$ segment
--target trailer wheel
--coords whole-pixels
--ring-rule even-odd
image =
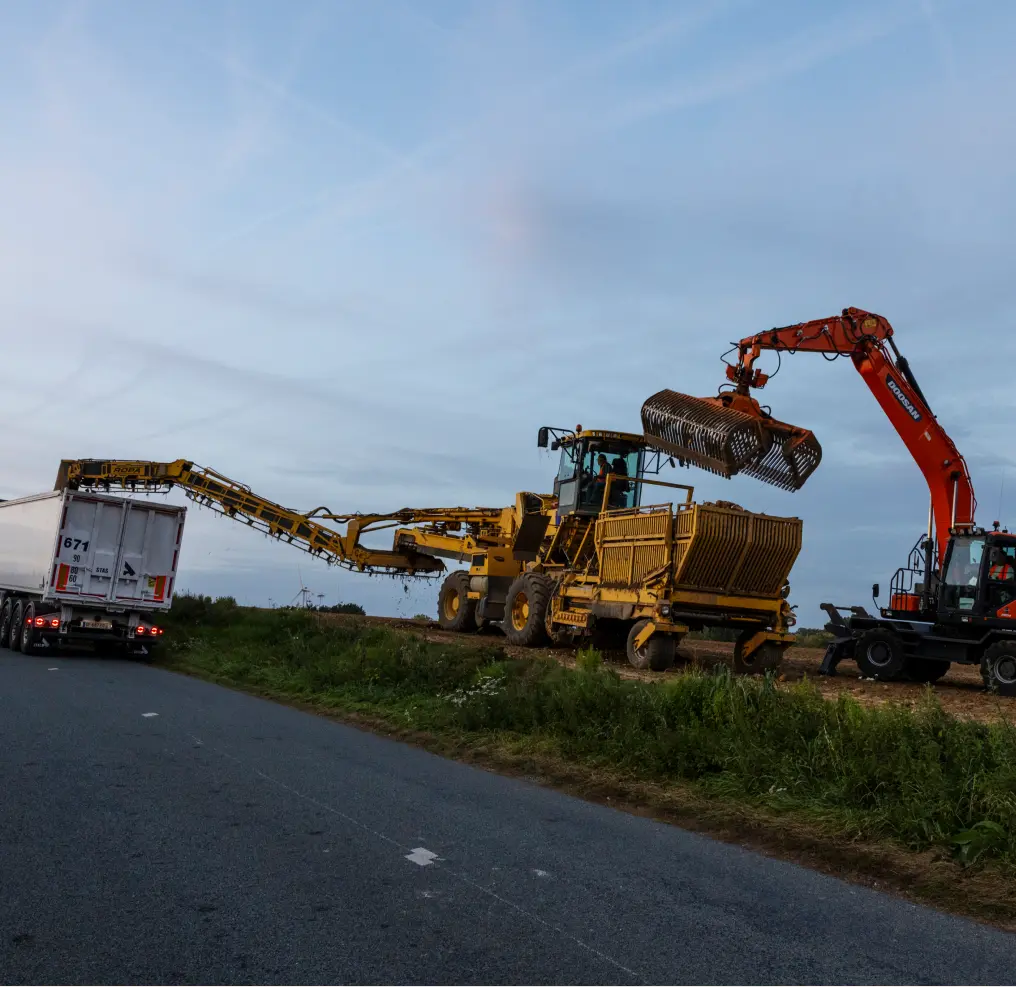
[[[665,671],[674,664],[676,652],[676,642],[672,634],[666,633],[656,633],[640,648],[635,648],[635,640],[649,622],[648,619],[640,619],[632,625],[627,637],[626,652],[629,663],[636,668],[657,671]]]
[[[468,599],[469,581],[469,574],[460,570],[451,573],[446,577],[440,589],[438,601],[438,622],[443,629],[460,632],[465,631],[475,631],[477,627],[475,616],[476,601]]]
[[[937,682],[944,676],[951,666],[951,662],[917,657],[912,657],[907,660],[905,668],[907,676],[914,682],[931,684]]]
[[[524,573],[515,579],[509,588],[505,606],[505,619],[502,626],[509,642],[514,645],[529,647],[538,646],[547,642],[546,617],[553,586],[549,577],[536,573]]]
[[[24,616],[21,622],[21,645],[20,649],[24,654],[29,655],[34,654],[37,648],[38,637],[38,633],[34,625],[36,611],[34,603],[29,603],[24,612]]]
[[[0,648],[6,648],[9,646],[10,634],[12,623],[12,617],[13,601],[8,597],[0,608]]]
[[[889,681],[899,678],[905,666],[906,658],[902,642],[894,632],[883,628],[874,628],[861,635],[855,647],[855,662],[865,677]]]
[[[774,642],[770,641],[764,643],[748,656],[744,655],[744,641],[738,639],[734,646],[732,665],[736,675],[761,675],[768,671],[777,669],[782,661],[784,649]]]
[[[1003,696],[1016,696],[1016,642],[1000,641],[987,648],[981,660],[981,674],[986,688]]]
[[[17,600],[13,603],[12,610],[12,616],[9,637],[9,648],[13,651],[17,652],[21,650],[22,640],[22,629],[25,617],[23,601]]]

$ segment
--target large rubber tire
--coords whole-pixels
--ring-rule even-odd
[[[873,628],[860,636],[855,647],[855,662],[865,677],[886,681],[896,680],[902,676],[907,660],[902,641],[894,632],[883,628]]]
[[[951,666],[951,662],[917,657],[911,657],[906,661],[905,671],[908,678],[914,682],[930,684],[937,682],[944,676]]]
[[[981,663],[981,672],[985,687],[991,691],[1004,696],[1016,696],[1016,642],[1002,641],[989,646],[984,653]]]
[[[762,675],[769,671],[775,671],[781,665],[784,649],[777,642],[767,641],[746,657],[744,653],[744,641],[738,640],[734,646],[732,663],[734,674],[739,675]]]
[[[12,618],[9,645],[10,650],[17,652],[21,651],[21,630],[25,615],[23,601],[17,600],[13,603],[12,610]]]
[[[29,603],[25,609],[23,618],[21,622],[21,642],[20,651],[27,655],[35,655],[37,648],[38,632],[34,626],[34,621],[36,614],[36,608],[34,603]]]
[[[491,620],[481,617],[479,612],[482,604],[486,598],[484,597],[477,601],[471,601],[475,603],[474,610],[474,622],[475,630],[479,633],[484,633],[491,629],[493,623]]]
[[[12,599],[8,597],[0,608],[0,648],[7,648],[9,645],[12,616],[13,603]]]
[[[668,669],[674,664],[676,653],[676,642],[672,634],[657,632],[640,649],[636,649],[635,640],[650,621],[641,618],[632,625],[627,637],[626,652],[629,663],[636,668],[660,672]]]
[[[467,572],[459,570],[451,573],[446,577],[439,592],[438,603],[438,623],[443,629],[460,632],[474,632],[478,629],[476,622],[476,601],[468,599],[469,576]]]
[[[505,617],[502,626],[509,643],[518,646],[533,647],[548,643],[546,617],[553,590],[553,582],[548,576],[536,573],[524,573],[515,579],[509,588],[505,606]]]

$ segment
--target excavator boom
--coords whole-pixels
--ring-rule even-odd
[[[727,364],[727,377],[732,388],[714,398],[697,398],[664,390],[646,400],[641,417],[647,441],[670,453],[726,476],[743,472],[787,489],[798,490],[820,461],[821,451],[810,432],[772,419],[749,392],[764,387],[769,377],[754,366],[763,350],[791,354],[803,351],[820,353],[829,361],[849,357],[907,447],[928,482],[940,559],[951,531],[972,528],[976,503],[967,465],[956,446],[934,416],[908,364],[895,345],[892,328],[885,318],[856,308],[845,308],[839,316],[767,330],[736,343],[737,364]]]
[[[444,571],[444,564],[437,558],[414,551],[411,545],[395,550],[373,549],[360,544],[360,536],[368,531],[399,526],[425,524],[436,530],[457,530],[464,525],[477,529],[499,523],[502,509],[472,508],[402,509],[386,514],[336,514],[321,506],[305,514],[281,506],[256,494],[248,487],[207,468],[198,467],[188,460],[165,462],[115,460],[62,460],[54,489],[82,487],[154,492],[180,487],[191,500],[291,544],[331,564],[358,571],[423,576]],[[346,532],[340,532],[320,522],[334,521],[346,524]]]

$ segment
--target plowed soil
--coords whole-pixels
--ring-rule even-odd
[[[1003,718],[1016,723],[1016,698],[997,697],[985,691],[977,666],[954,664],[940,682],[931,686],[900,682],[884,683],[862,679],[853,661],[841,662],[834,677],[821,676],[818,671],[824,652],[821,648],[791,648],[786,652],[780,671],[782,680],[789,683],[807,678],[827,697],[832,698],[841,693],[847,693],[863,704],[882,704],[890,701],[914,706],[930,687],[944,709],[955,716],[985,721]],[[323,613],[322,619],[340,621],[354,619],[390,625],[419,634],[429,640],[457,643],[479,640],[497,641],[509,655],[518,657],[538,655],[556,660],[565,665],[575,665],[576,652],[571,649],[538,649],[516,648],[508,645],[499,631],[491,630],[479,637],[442,630],[436,622],[378,617],[365,618]],[[605,657],[621,676],[662,681],[690,666],[707,669],[719,664],[732,662],[732,645],[718,642],[684,641],[679,649],[677,662],[672,669],[661,673],[637,670],[628,664],[623,652],[608,652]]]

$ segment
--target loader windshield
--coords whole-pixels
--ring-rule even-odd
[[[562,514],[576,512],[584,514],[598,514],[603,507],[608,477],[611,477],[607,509],[635,508],[639,501],[639,485],[632,481],[641,475],[642,461],[642,448],[629,442],[599,438],[582,439],[563,444],[555,484],[555,492],[559,500],[558,510]]]
[[[590,508],[601,508],[606,488],[606,477],[614,473],[615,477],[610,482],[608,509],[629,508],[635,506],[637,486],[627,478],[638,476],[639,449],[613,448],[594,443],[584,453],[582,460],[582,473],[585,478],[582,503]]]

